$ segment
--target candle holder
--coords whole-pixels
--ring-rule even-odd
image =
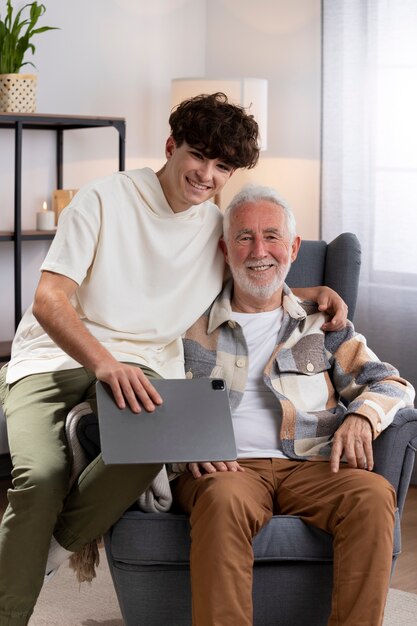
[[[70,203],[72,199],[75,195],[79,189],[57,189],[53,191],[53,209],[55,216],[55,225],[57,225],[60,214],[63,209]]]

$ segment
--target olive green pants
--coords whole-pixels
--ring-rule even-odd
[[[6,367],[0,371],[0,397],[6,417],[10,451],[13,465],[12,476],[13,486],[8,492],[8,504],[0,528],[0,626],[25,626],[28,622],[43,583],[50,540],[53,534],[62,546],[72,551],[76,551],[108,530],[111,526],[148,486],[160,469],[161,465],[104,465],[100,455],[82,473],[69,492],[70,463],[64,425],[69,410],[82,401],[90,401],[95,408],[95,378],[92,372],[81,368],[28,376],[10,385],[5,384]],[[146,375],[151,378],[159,377],[151,370],[143,368]]]

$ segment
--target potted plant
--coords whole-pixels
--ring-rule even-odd
[[[36,28],[39,18],[46,12],[46,6],[35,1],[26,4],[13,16],[12,0],[7,0],[5,18],[0,13],[0,112],[34,112],[36,108],[36,91],[37,79],[36,75],[19,73],[22,67],[29,64],[34,67],[33,63],[24,60],[27,52],[35,53],[35,47],[31,41],[34,36],[49,30],[55,29],[55,27],[44,26]]]

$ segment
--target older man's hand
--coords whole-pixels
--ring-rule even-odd
[[[334,435],[332,451],[330,459],[331,472],[337,473],[339,469],[341,457],[344,455],[349,467],[372,470],[374,464],[373,460],[372,437],[372,431],[371,426],[367,419],[351,413],[344,421]]]
[[[244,468],[241,467],[237,461],[228,461],[216,462],[192,462],[188,463],[188,468],[194,478],[199,478],[205,473],[225,472],[229,471],[231,472],[244,471]]]

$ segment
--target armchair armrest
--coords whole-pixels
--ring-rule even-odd
[[[401,516],[410,481],[417,447],[417,410],[409,408],[398,411],[392,423],[374,442],[374,471],[384,476],[396,489],[398,508]]]

